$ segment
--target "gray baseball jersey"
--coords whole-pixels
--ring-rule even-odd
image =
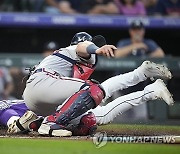
[[[54,71],[61,75],[61,76],[66,77],[72,77],[72,70],[73,64],[72,64],[66,60],[60,57],[53,55],[51,55],[47,57],[36,67],[36,69],[41,68],[46,68]],[[67,48],[62,48],[57,51],[58,52],[61,54],[66,56],[78,62],[83,63],[95,64],[96,62],[96,55],[94,54],[91,55],[90,59],[88,59],[88,60],[78,56],[76,53],[76,49],[77,45],[72,45],[74,46],[65,47]]]

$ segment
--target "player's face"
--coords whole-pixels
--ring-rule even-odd
[[[138,28],[136,29],[130,29],[129,31],[131,39],[133,39],[133,40],[138,42],[142,41],[144,37],[145,31],[143,28]]]

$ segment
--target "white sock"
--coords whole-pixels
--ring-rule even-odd
[[[7,126],[10,127],[8,126],[14,122],[14,121],[19,119],[21,117],[17,116],[13,116],[7,121]]]

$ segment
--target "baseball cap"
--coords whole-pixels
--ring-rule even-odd
[[[59,44],[57,42],[53,41],[48,41],[50,42],[45,43],[44,48],[44,50],[54,50],[52,51],[59,49]]]
[[[130,29],[140,29],[144,28],[144,25],[142,21],[138,20],[133,20],[135,21],[132,21],[130,25]]]

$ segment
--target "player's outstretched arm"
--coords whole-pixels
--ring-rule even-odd
[[[91,54],[96,54],[105,56],[111,58],[109,57],[114,57],[114,50],[118,49],[115,46],[111,45],[105,45],[101,47],[100,48],[95,45],[94,43],[87,41],[83,42],[82,42],[77,45],[76,51],[79,56],[86,58],[90,57]]]
[[[97,49],[96,52],[96,54],[105,56],[106,57],[111,58],[109,57],[114,57],[114,55],[115,57],[114,52],[117,48],[113,45],[106,45],[102,46],[102,47]]]

